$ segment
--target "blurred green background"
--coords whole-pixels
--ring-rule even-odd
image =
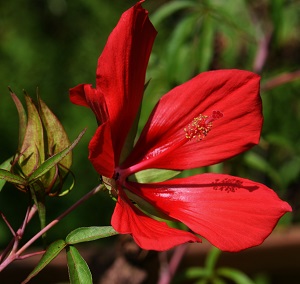
[[[282,222],[291,225],[300,222],[299,200],[300,172],[300,100],[299,96],[300,82],[300,1],[276,0],[232,0],[222,1],[218,0],[160,1],[148,0],[142,5],[147,9],[158,33],[150,60],[147,76],[151,81],[146,92],[140,126],[140,130],[159,97],[175,86],[206,70],[226,68],[235,68],[251,70],[261,74],[262,78],[262,94],[265,121],[260,144],[250,151],[227,162],[204,170],[220,171],[249,178],[264,183],[273,189],[293,206],[294,212],[286,216]],[[37,0],[25,1],[0,1],[0,158],[1,162],[10,157],[17,151],[18,117],[14,104],[9,95],[8,86],[24,101],[22,93],[24,89],[34,98],[37,86],[42,98],[59,118],[72,141],[85,126],[89,129],[74,151],[74,163],[72,169],[76,177],[76,186],[70,194],[62,198],[49,198],[48,217],[50,221],[81,196],[98,184],[98,177],[87,158],[87,145],[97,126],[92,112],[87,109],[73,105],[69,102],[68,89],[80,83],[95,83],[95,74],[97,59],[102,50],[108,36],[117,22],[122,12],[132,6],[137,1],[97,0]],[[50,240],[64,237],[70,231],[78,226],[99,225],[109,224],[114,202],[104,193],[100,193],[80,207],[49,233]],[[26,197],[8,184],[0,195],[0,209],[16,229],[20,225],[26,208]],[[0,247],[4,246],[11,238],[10,232],[0,220]],[[32,236],[38,225],[37,220],[29,226],[27,233]]]

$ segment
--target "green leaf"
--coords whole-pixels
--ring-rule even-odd
[[[66,244],[64,240],[58,240],[49,245],[49,246],[37,265],[34,269],[27,277],[22,283],[23,284],[27,283],[35,276],[46,266],[66,247]]]
[[[28,114],[28,118],[26,130],[24,138],[20,152],[21,154],[18,163],[21,168],[23,173],[28,176],[37,168],[39,164],[43,162],[45,158],[44,149],[43,128],[41,120],[38,112],[31,98],[27,95],[25,95],[26,102]]]
[[[211,17],[211,16],[208,12],[203,19],[203,21],[200,33],[199,45],[198,52],[198,56],[199,72],[207,71],[208,70],[213,58],[214,50],[214,41],[215,27],[214,25],[215,23]]]
[[[180,10],[195,7],[197,4],[195,2],[191,1],[175,1],[162,5],[151,17],[151,21],[155,27],[157,25],[166,18],[173,14],[174,13]]]
[[[118,234],[111,226],[106,226],[98,227],[95,226],[91,227],[84,227],[78,228],[68,234],[66,238],[66,243],[70,244],[71,245],[83,242],[86,242],[95,240],[112,236]]]
[[[138,172],[130,176],[129,179],[130,181],[142,183],[148,183],[161,182],[169,179],[172,178],[180,173],[181,171],[168,170],[162,169],[147,169]]]
[[[300,157],[295,156],[293,157],[284,163],[283,162],[279,170],[282,180],[284,184],[284,188],[287,188],[289,184],[290,184],[295,181],[299,177],[300,173]]]
[[[26,130],[27,122],[27,115],[23,106],[21,102],[15,94],[14,94],[11,89],[10,92],[12,99],[13,99],[17,109],[19,117],[19,144],[18,149],[20,150],[22,146],[22,144],[24,140]]]
[[[74,141],[72,144],[59,153],[58,153],[54,155],[50,158],[48,159],[35,170],[29,178],[29,182],[32,182],[39,178],[43,175],[58,163],[77,145],[84,134],[86,130],[85,128]]]
[[[281,178],[277,170],[266,160],[257,154],[253,152],[249,152],[244,155],[245,162],[246,164],[257,170],[267,174],[272,180],[274,183],[281,187],[282,187],[282,183]]]
[[[13,174],[10,172],[6,170],[2,169],[0,169],[0,177],[1,183],[3,183],[2,180],[4,180],[14,184],[26,185],[27,183],[27,181],[23,178],[20,176]],[[1,187],[0,189],[1,191]]]
[[[222,251],[215,247],[212,247],[212,248],[209,253],[205,261],[205,266],[209,275],[213,275],[216,264],[221,253],[221,252]]]
[[[69,275],[70,283],[73,284],[92,284],[93,282],[91,273],[87,264],[78,251],[74,246],[70,246],[66,248],[67,254],[67,259]]]
[[[230,268],[220,268],[216,271],[217,273],[217,275],[233,280],[235,283],[240,284],[255,284],[247,275],[240,271],[236,269]]]
[[[183,274],[183,279],[203,278],[207,278],[209,276],[206,269],[201,267],[190,267],[192,268],[188,268]]]
[[[191,39],[191,34],[193,34],[196,26],[199,19],[199,15],[190,15],[184,18],[175,26],[168,44],[167,49],[166,57],[165,57],[167,65],[167,72],[168,78],[171,82],[182,83],[190,78],[194,69],[196,62],[194,58],[195,52]],[[173,59],[176,58],[176,60]]]

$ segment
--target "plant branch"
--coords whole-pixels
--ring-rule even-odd
[[[284,84],[291,82],[295,80],[300,79],[300,70],[299,70],[292,72],[288,73],[284,73],[277,76],[276,77],[269,80],[262,85],[261,88],[262,91],[267,91]]]
[[[19,237],[17,233],[10,247],[13,246],[13,249],[8,257],[4,260],[2,264],[0,264],[0,272],[9,264],[15,260],[17,259],[21,259],[29,257],[34,255],[43,253],[43,251],[29,254],[21,256],[22,253],[33,243],[46,232],[51,228],[54,226],[62,219],[70,213],[75,209],[81,204],[94,195],[103,189],[104,185],[100,184],[100,185],[96,187],[90,191],[63,213],[51,222],[34,236],[25,244],[17,251],[15,252],[16,249],[15,246],[18,242],[17,238]],[[20,229],[18,229],[22,232],[24,232],[25,226],[24,224],[29,222],[29,221],[37,210],[36,207],[33,206],[29,212],[30,213],[26,214],[25,219]]]
[[[96,187],[85,195],[79,200],[75,203],[68,209],[63,213],[51,222],[40,231],[24,245],[23,246],[23,247],[18,250],[16,254],[19,255],[20,255],[33,243],[46,232],[51,228],[54,226],[62,219],[70,213],[75,209],[81,204],[92,196],[99,192],[103,187],[102,183],[101,185],[100,185]]]
[[[174,252],[171,259],[169,263],[169,265],[162,265],[162,270],[158,284],[169,284],[174,276],[179,265],[183,257],[188,246],[187,242],[186,244],[183,244],[175,248]],[[164,262],[166,261],[161,261]]]

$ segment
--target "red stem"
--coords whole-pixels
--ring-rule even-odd
[[[102,184],[96,187],[85,195],[68,209],[44,228],[40,231],[25,244],[16,252],[12,251],[10,254],[0,266],[0,272],[9,264],[15,260],[24,258],[24,256],[20,256],[26,249],[40,237],[51,228],[57,224],[58,222],[75,209],[81,204],[92,196],[98,192],[103,189],[104,186]],[[29,214],[27,220],[28,222],[32,216]],[[40,253],[41,252],[36,252],[38,253],[30,254],[33,255]],[[31,255],[28,255],[25,257],[29,257]],[[23,229],[23,224],[22,227]]]

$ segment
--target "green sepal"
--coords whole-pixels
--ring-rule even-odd
[[[1,164],[0,165],[0,171],[3,170],[6,172],[0,172],[0,193],[1,191],[4,186],[6,182],[6,176],[7,172],[11,169],[11,162],[13,158],[14,157],[12,157],[8,159]],[[14,181],[16,178],[14,175],[12,177]],[[18,182],[18,178],[17,178],[17,182]]]
[[[130,176],[129,177],[129,181],[131,181],[141,183],[150,183],[161,182],[172,178],[181,173],[181,171],[170,170],[162,169],[147,169],[138,172]]]
[[[78,251],[74,246],[68,246],[66,249],[69,278],[71,284],[93,284],[92,275],[88,266],[86,262],[82,257]]]
[[[75,177],[73,173],[71,172],[73,171],[69,171],[69,173],[70,173],[72,177],[71,176],[72,180],[71,185],[66,188],[67,189],[61,190],[60,189],[58,196],[61,196],[59,197],[66,195],[74,188],[75,184]]]
[[[44,161],[45,157],[44,149],[43,128],[41,120],[38,112],[31,98],[27,95],[25,95],[28,117],[26,130],[23,142],[20,151],[21,154],[19,158],[18,163],[20,166],[24,175],[28,176]]]
[[[61,152],[54,155],[48,159],[43,163],[30,175],[29,180],[28,178],[29,183],[34,182],[34,181],[42,176],[58,163],[76,146],[79,142],[82,137],[86,131],[86,129],[84,129],[74,141],[71,145],[67,147],[62,151]]]
[[[44,102],[43,102],[38,95],[38,108],[42,122],[44,127],[45,141],[45,152],[47,158],[62,151],[70,145],[70,142],[64,128],[60,122],[57,118]],[[68,171],[72,164],[72,152],[70,151],[60,162],[58,168],[61,178],[64,178],[68,172]],[[54,167],[49,170],[45,176],[43,176],[42,180],[45,187],[51,183],[56,173],[56,169]]]
[[[22,282],[22,284],[26,284],[27,283],[34,277],[52,261],[66,246],[66,244],[64,240],[57,240],[49,245],[46,251],[41,258],[39,262],[32,272],[28,275],[26,279]]]
[[[26,185],[27,183],[26,179],[25,179],[20,176],[14,174],[6,170],[2,169],[0,169],[0,192],[5,183],[5,181],[7,181],[14,184],[21,185]]]
[[[24,139],[26,131],[27,123],[27,115],[25,110],[21,102],[18,98],[12,91],[13,90],[9,89],[11,96],[16,106],[18,112],[19,120],[19,138],[18,149],[20,150],[22,146]]]
[[[91,241],[108,237],[119,234],[115,231],[112,226],[104,226],[100,227],[96,226],[91,226],[93,227],[84,227],[78,228],[68,234],[65,240],[67,244],[73,245],[79,243]]]

